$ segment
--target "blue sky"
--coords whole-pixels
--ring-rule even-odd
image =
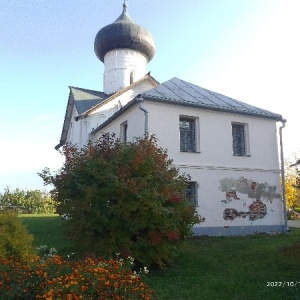
[[[287,157],[300,150],[298,109],[299,95],[300,45],[299,41],[300,21],[300,0],[190,0],[186,1],[128,0],[128,11],[133,20],[150,31],[154,37],[156,44],[156,55],[148,66],[148,70],[160,83],[176,77],[237,99],[283,115],[288,121],[284,130],[284,149]],[[70,1],[52,0],[11,0],[0,2],[0,112],[0,193],[6,186],[28,189],[43,188],[43,181],[36,175],[46,166],[55,171],[62,165],[62,158],[53,148],[59,141],[69,91],[67,86],[74,86],[91,89],[102,90],[103,65],[96,57],[93,50],[93,44],[96,33],[104,26],[113,22],[121,14],[123,0],[74,0]]]

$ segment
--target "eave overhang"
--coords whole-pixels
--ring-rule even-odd
[[[77,121],[81,119],[83,119],[87,117],[92,113],[98,109],[102,106],[106,104],[123,94],[132,89],[140,84],[144,81],[149,80],[154,86],[159,84],[159,82],[154,79],[150,74],[150,71],[149,73],[139,80],[138,80],[130,85],[115,93],[110,96],[106,99],[100,103],[94,106],[88,110],[81,114],[75,117],[76,122]]]

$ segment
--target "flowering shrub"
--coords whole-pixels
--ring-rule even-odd
[[[94,259],[88,258],[84,260],[76,262],[71,262],[63,260],[58,256],[42,260],[38,257],[28,260],[23,260],[16,258],[4,259],[0,259],[0,299],[12,300],[19,299],[34,299],[57,300],[61,299],[72,300],[82,299],[86,300],[107,299],[121,300],[130,299],[134,300],[141,299],[151,299],[153,292],[143,283],[138,275],[127,268],[124,261],[112,260],[104,260],[101,258]]]
[[[154,266],[163,267],[171,262],[178,253],[181,245],[192,232],[193,225],[201,221],[194,207],[188,200],[184,193],[190,178],[172,166],[172,161],[168,157],[167,152],[158,146],[154,136],[139,138],[130,143],[122,143],[115,140],[113,136],[106,134],[98,142],[90,143],[81,150],[74,145],[66,145],[63,149],[65,161],[61,169],[54,173],[46,168],[40,175],[46,184],[51,184],[55,188],[50,192],[57,206],[57,213],[64,217],[63,229],[67,237],[71,239],[78,253],[99,255],[109,258],[119,253],[123,257],[134,256],[137,267],[144,266],[150,267]]]

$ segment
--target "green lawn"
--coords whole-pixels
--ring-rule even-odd
[[[58,215],[50,214],[30,214],[28,215],[19,215],[19,217],[27,228],[27,229],[34,237],[34,246],[37,247],[42,245],[46,245],[49,247],[53,247],[58,250],[59,254],[65,257],[74,251],[71,246],[68,240],[63,236],[61,228],[62,220]]]
[[[153,271],[144,277],[144,281],[155,291],[156,299],[177,300],[183,300],[206,299],[210,300],[221,299],[272,299],[285,300],[300,299],[300,229],[293,229],[287,235],[260,235],[241,237],[206,237],[190,240],[173,265],[164,271]],[[65,255],[75,251],[62,236],[60,227],[61,221],[59,217],[54,215],[28,216],[20,216],[22,221],[35,238],[35,246],[45,244],[58,250],[60,254]],[[275,284],[280,281],[285,286],[277,287],[267,286],[268,282]],[[298,282],[296,287],[288,287],[292,283]]]

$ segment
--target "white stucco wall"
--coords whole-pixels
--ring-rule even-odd
[[[99,139],[102,134],[107,132],[111,133],[115,133],[117,138],[121,138],[121,125],[125,122],[127,122],[127,133],[128,141],[132,140],[136,137],[140,137],[144,135],[144,112],[140,110],[139,110],[137,104],[129,109],[116,120],[110,123],[110,124],[100,131],[93,135],[93,139],[95,140]]]
[[[71,142],[72,144],[76,144],[80,147],[82,147],[82,143],[81,142],[82,138],[81,129],[81,125],[80,123],[75,121],[75,117],[79,114],[78,113],[76,109],[74,105],[71,117],[71,120],[69,128],[66,142]]]
[[[105,94],[112,94],[131,84],[130,79],[132,75],[133,83],[146,75],[146,70],[147,60],[145,56],[141,53],[137,51],[129,49],[117,49],[108,52],[104,58],[104,65],[105,69],[103,77],[103,86]]]
[[[274,120],[193,108],[182,106],[174,106],[144,100],[143,105],[149,112],[149,133],[157,136],[160,146],[168,150],[169,157],[173,159],[173,164],[183,172],[191,175],[192,181],[197,182],[197,199],[198,203],[197,210],[206,221],[195,227],[196,233],[201,234],[215,235],[252,233],[258,231],[280,231],[284,224],[283,207],[280,195],[280,182],[276,125]],[[120,125],[126,121],[128,125],[128,139],[144,135],[144,115],[137,105],[129,110],[102,130],[104,132],[115,132],[119,137],[120,133]],[[199,152],[195,153],[180,152],[179,116],[193,117],[197,119],[197,133],[199,141]],[[249,156],[234,156],[232,148],[232,122],[239,122],[247,125],[248,129],[249,149]],[[254,220],[250,218],[250,205],[255,202],[259,200],[255,205],[265,206],[266,214]],[[232,220],[224,220],[225,209],[234,209],[233,214],[238,213]],[[226,193],[232,190],[236,191],[236,199],[227,200]],[[248,193],[252,191],[252,183],[263,190],[261,196],[256,189],[254,194]]]
[[[198,182],[198,211],[207,221],[199,226],[205,227],[258,226],[267,225],[271,226],[277,224],[283,225],[284,220],[282,211],[283,207],[280,197],[268,200],[262,199],[267,208],[267,216],[251,222],[248,217],[244,218],[238,217],[233,220],[225,221],[222,214],[226,208],[232,208],[240,212],[247,212],[251,203],[256,200],[251,198],[246,194],[236,191],[237,196],[241,200],[233,200],[228,203],[222,202],[226,197],[226,193],[220,190],[220,180],[224,179],[240,181],[246,179],[248,183],[252,181],[265,185],[267,189],[275,186],[277,195],[281,192],[280,184],[276,121],[249,116],[197,109],[181,106],[172,106],[146,101],[145,105],[149,112],[149,131],[156,134],[162,147],[168,149],[168,154],[174,161],[174,165],[179,167],[181,171],[190,174],[193,181]],[[198,138],[198,153],[180,152],[179,127],[179,116],[186,116],[196,118],[196,130]],[[232,148],[232,122],[245,123],[248,129],[249,156],[234,156]]]
[[[218,167],[237,167],[265,169],[273,169],[278,170],[279,166],[278,163],[276,121],[272,120],[248,116],[186,107],[186,106],[173,106],[147,101],[144,105],[149,111],[149,129],[150,133],[155,133],[160,142],[161,146],[168,149],[169,155],[179,164],[202,165]],[[180,152],[179,127],[179,116],[185,116],[197,118],[197,126],[196,130],[199,143],[199,153]],[[232,122],[238,122],[247,124],[248,128],[249,148],[249,156],[245,157],[233,156],[232,143]]]
[[[77,109],[76,109],[75,105],[74,105],[71,117],[70,125],[68,131],[66,142],[69,143],[69,142],[76,145],[80,148],[81,148],[85,145],[86,145],[89,139],[90,125],[90,119],[89,117],[81,120],[76,121],[75,119],[78,115]]]
[[[205,218],[205,222],[198,226],[203,227],[260,226],[265,225],[269,226],[274,225],[284,225],[284,220],[282,202],[279,196],[269,199],[262,197],[261,201],[266,205],[267,213],[263,218],[251,221],[247,215],[245,218],[237,216],[232,220],[224,220],[224,213],[225,209],[234,209],[239,212],[244,212],[246,213],[250,211],[249,207],[256,199],[243,192],[239,191],[234,183],[242,184],[245,180],[245,185],[248,185],[250,190],[250,183],[254,181],[258,184],[266,185],[266,190],[270,187],[276,186],[276,194],[280,194],[280,189],[279,174],[265,171],[257,171],[249,169],[245,170],[237,170],[226,169],[222,170],[212,169],[195,168],[181,167],[180,170],[191,175],[192,180],[198,182],[198,205],[197,210],[200,215]],[[236,190],[237,199],[228,200],[226,196],[226,192],[222,190],[221,182],[225,179],[234,184],[228,186],[228,190]]]
[[[129,90],[112,99],[111,101],[106,102],[106,101],[95,110],[91,114],[84,118],[76,121],[75,118],[79,115],[74,104],[71,119],[71,121],[67,137],[67,141],[77,145],[81,148],[91,139],[90,132],[95,129],[103,123],[124,106],[131,100],[139,94],[154,87],[154,83],[149,80],[144,80]]]

